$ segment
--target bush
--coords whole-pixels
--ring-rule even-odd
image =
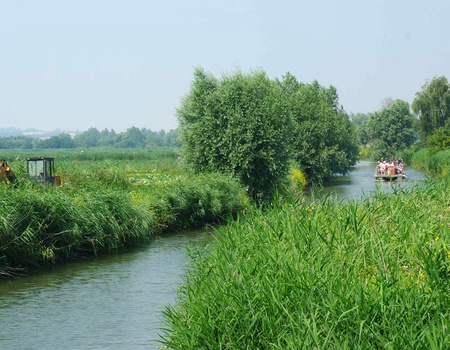
[[[222,222],[226,220],[228,216],[233,215],[244,209],[248,202],[244,188],[234,179],[229,176],[221,174],[204,174],[192,177],[188,180],[183,180],[174,185],[167,187],[162,197],[151,204],[151,210],[159,219],[160,224],[165,225],[167,229],[183,229],[199,227],[214,223]]]

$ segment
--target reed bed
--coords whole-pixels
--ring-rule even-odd
[[[28,154],[16,155],[13,168],[19,180],[15,185],[0,184],[0,277],[9,276],[25,267],[49,264],[92,256],[150,242],[155,235],[171,230],[181,230],[223,221],[239,212],[249,203],[244,188],[229,176],[217,174],[199,175],[184,173],[174,160],[164,161],[165,156],[155,160],[131,157],[128,161],[118,160],[116,152],[106,152],[101,156],[91,155],[85,160],[74,161],[69,155],[68,160],[61,156],[56,159],[57,172],[62,176],[62,187],[34,184],[26,180],[25,161]],[[172,151],[171,157],[176,157]]]
[[[180,289],[178,303],[165,309],[166,327],[163,331],[163,344],[169,349],[449,349],[450,343],[450,199],[447,195],[450,180],[446,178],[407,190],[399,189],[390,194],[380,192],[359,201],[339,202],[334,197],[308,203],[301,201],[277,204],[272,209],[264,211],[253,209],[216,233],[217,243],[207,252],[192,252],[192,267]]]
[[[450,150],[433,151],[432,149],[422,148],[412,154],[411,159],[411,165],[415,168],[426,172],[432,175],[439,176],[448,176],[450,173]]]
[[[19,267],[52,263],[113,251],[124,247],[149,241],[154,231],[154,219],[137,206],[133,205],[126,193],[105,190],[94,192],[81,191],[71,192],[48,186],[27,185],[19,187],[2,189],[0,199],[0,270],[4,267]]]

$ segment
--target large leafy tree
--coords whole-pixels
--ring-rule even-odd
[[[371,158],[375,160],[393,155],[399,151],[407,148],[413,144],[416,139],[416,135],[413,129],[414,118],[410,111],[409,104],[403,100],[397,99],[388,104],[380,111],[369,114],[369,119],[367,123],[367,130],[369,137],[369,141],[371,144]]]
[[[293,121],[292,136],[293,157],[305,173],[310,182],[321,182],[330,178],[336,174],[344,174],[356,163],[358,152],[358,142],[355,129],[348,116],[340,106],[336,89],[334,87],[324,88],[316,81],[311,84],[298,83],[292,75],[287,74],[280,83],[287,101],[287,110]]]
[[[450,85],[446,77],[442,76],[433,78],[422,87],[422,91],[417,93],[412,105],[412,109],[418,118],[418,132],[424,139],[445,125],[450,119]]]
[[[205,72],[201,67],[194,71],[194,78],[189,92],[185,97],[177,111],[184,159],[197,171],[216,171],[232,173],[247,187],[251,196],[258,201],[269,199],[272,190],[280,184],[288,171],[290,121],[283,107],[280,86],[269,79],[264,71],[255,71],[246,75],[238,71],[219,80]]]

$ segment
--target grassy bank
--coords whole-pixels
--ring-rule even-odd
[[[135,158],[135,151],[121,152],[94,151],[90,154],[71,151],[59,155],[56,161],[57,171],[61,176],[63,185],[59,187],[43,186],[30,183],[25,179],[25,158],[29,156],[26,152],[16,155],[13,162],[9,161],[19,180],[15,186],[0,184],[0,277],[13,274],[24,267],[48,264],[106,253],[127,247],[147,243],[157,234],[167,231],[201,227],[207,224],[219,222],[243,209],[247,204],[245,190],[230,177],[218,174],[196,175],[185,173],[176,164],[175,152],[169,151],[158,154],[143,150]]]
[[[429,150],[431,149],[422,148],[412,154],[411,159],[411,165],[415,168],[428,173],[432,175],[439,176],[447,176],[450,172],[450,150],[435,151]]]
[[[167,329],[165,333],[165,345],[172,349],[403,349],[446,349],[450,347],[450,231],[450,200],[448,196],[449,179],[445,178],[407,191],[400,190],[391,194],[378,193],[361,201],[335,204],[331,199],[312,204],[292,203],[279,205],[265,212],[254,210],[232,223],[217,235],[218,242],[209,253],[193,253],[193,268],[187,276],[176,304],[166,310]]]

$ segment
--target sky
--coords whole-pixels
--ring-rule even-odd
[[[122,132],[131,127],[145,128],[155,131],[176,129],[178,123],[176,113],[182,99],[189,91],[195,68],[201,67],[218,78],[240,71],[246,73],[262,69],[271,79],[282,78],[288,71],[303,83],[317,82],[326,87],[332,85],[337,89],[340,103],[347,113],[370,113],[380,109],[385,98],[401,99],[411,104],[426,82],[437,76],[450,77],[450,0],[318,0],[314,1],[218,0],[134,0],[120,1],[112,0],[68,1],[0,0],[0,128],[35,128],[41,130],[84,131],[92,127]]]

